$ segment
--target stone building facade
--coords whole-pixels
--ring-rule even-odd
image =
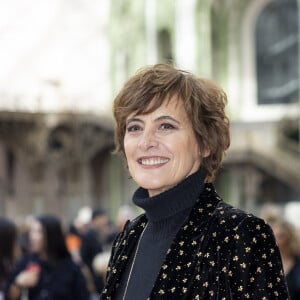
[[[211,78],[221,85],[228,95],[228,112],[232,125],[232,142],[216,185],[226,200],[242,208],[257,212],[265,202],[275,202],[282,205],[292,201],[300,201],[299,103],[299,16],[298,1],[294,0],[165,0],[133,0],[91,1],[88,6],[84,0],[73,2],[65,1],[51,1],[53,13],[61,12],[56,17],[49,40],[57,46],[64,39],[70,49],[76,51],[69,65],[57,66],[54,70],[72,70],[53,74],[53,68],[39,88],[39,97],[28,93],[12,106],[2,90],[16,91],[15,86],[6,81],[0,87],[0,188],[0,213],[18,218],[30,213],[53,211],[69,220],[82,205],[103,206],[114,216],[120,204],[130,202],[130,196],[135,186],[129,179],[121,160],[111,154],[113,147],[113,125],[109,104],[126,79],[142,66],[159,62],[173,63],[180,68],[187,69],[203,77]],[[59,25],[63,25],[66,38],[75,33],[70,24],[76,24],[78,30],[82,24],[89,24],[90,40],[84,40],[81,44],[65,38],[55,38],[55,32],[61,32]],[[11,78],[21,82],[25,75],[44,74],[36,67],[44,63],[41,58],[29,71]],[[78,71],[81,76],[73,86],[67,76]],[[83,70],[76,63],[85,57],[91,58]],[[40,59],[49,47],[45,46],[35,51]],[[35,97],[37,101],[29,108],[24,104]],[[71,19],[81,15],[81,24]],[[65,53],[64,60],[68,61],[70,53]],[[56,105],[45,105],[47,99]],[[81,32],[79,42],[86,34]],[[52,54],[58,46],[49,49]],[[101,16],[92,12],[102,11]],[[93,79],[88,81],[89,72]],[[66,15],[62,14],[61,4]]]
[[[112,55],[113,85],[117,90],[124,78],[133,73],[137,66],[159,62],[170,62],[184,69],[188,69],[203,77],[211,78],[223,87],[228,96],[228,112],[232,125],[232,143],[225,160],[224,166],[216,183],[226,200],[238,206],[258,213],[263,204],[273,202],[283,206],[287,203],[300,200],[300,184],[299,119],[300,113],[299,90],[299,16],[298,1],[294,0],[283,1],[273,0],[205,0],[201,1],[191,0],[161,1],[150,0],[140,1],[121,1],[117,1],[119,9],[112,12],[111,23],[112,41],[115,41]],[[124,18],[135,20],[122,26]]]

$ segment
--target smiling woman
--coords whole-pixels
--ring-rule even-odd
[[[229,145],[229,121],[224,111],[227,100],[225,93],[211,81],[199,78],[190,73],[162,64],[143,68],[127,82],[114,101],[114,115],[116,122],[116,151],[124,157],[133,180],[140,186],[133,195],[133,202],[145,210],[143,214],[127,224],[114,243],[109,264],[106,284],[100,299],[169,299],[214,299],[218,300],[259,299],[288,299],[280,255],[271,230],[261,219],[232,207],[221,200],[212,183],[221,164],[225,152]]]
[[[183,106],[183,103],[174,97],[169,101],[164,103],[152,113],[130,116],[127,120],[126,132],[124,138],[124,148],[130,174],[137,184],[147,189],[151,197],[169,189],[199,169],[200,165],[200,151],[192,125]]]

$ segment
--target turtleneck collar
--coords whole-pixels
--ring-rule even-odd
[[[159,222],[187,209],[192,207],[195,203],[198,197],[202,191],[204,186],[204,182],[206,174],[207,174],[205,170],[200,168],[198,171],[192,174],[186,178],[181,182],[172,188],[153,197],[149,197],[148,191],[141,187],[137,189],[133,196],[133,202],[138,206],[144,209],[147,217],[150,222]]]

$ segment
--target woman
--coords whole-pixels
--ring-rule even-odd
[[[0,300],[4,299],[3,293],[4,289],[5,283],[12,270],[15,258],[15,249],[17,234],[17,229],[14,223],[8,219],[0,216]]]
[[[34,300],[50,299],[61,300],[73,299],[84,300],[89,299],[85,281],[83,276],[78,266],[73,262],[69,253],[67,250],[61,225],[59,219],[52,215],[41,215],[32,221],[29,233],[29,237],[32,255],[21,260],[17,265],[15,270],[9,280],[7,291],[7,299],[19,299],[21,295],[29,298],[27,299]]]
[[[131,178],[140,186],[133,195],[133,202],[145,210],[144,214],[127,224],[114,243],[109,264],[106,284],[100,299],[220,299],[288,299],[280,257],[270,228],[264,221],[225,204],[215,191],[212,182],[221,163],[224,152],[229,147],[229,123],[224,111],[226,100],[226,94],[213,83],[167,65],[155,65],[141,70],[127,82],[116,98],[113,107],[116,124],[116,150],[125,157]]]
[[[287,284],[291,300],[295,300],[300,299],[300,252],[299,233],[294,226],[283,218],[282,219],[282,215],[270,215],[264,218],[273,230],[281,255],[283,264],[283,268],[286,275]]]

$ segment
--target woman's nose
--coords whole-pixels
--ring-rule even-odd
[[[151,131],[147,131],[145,130],[141,136],[139,143],[139,146],[141,150],[145,151],[149,149],[150,148],[156,147],[158,144],[157,138],[156,138],[154,133]]]

